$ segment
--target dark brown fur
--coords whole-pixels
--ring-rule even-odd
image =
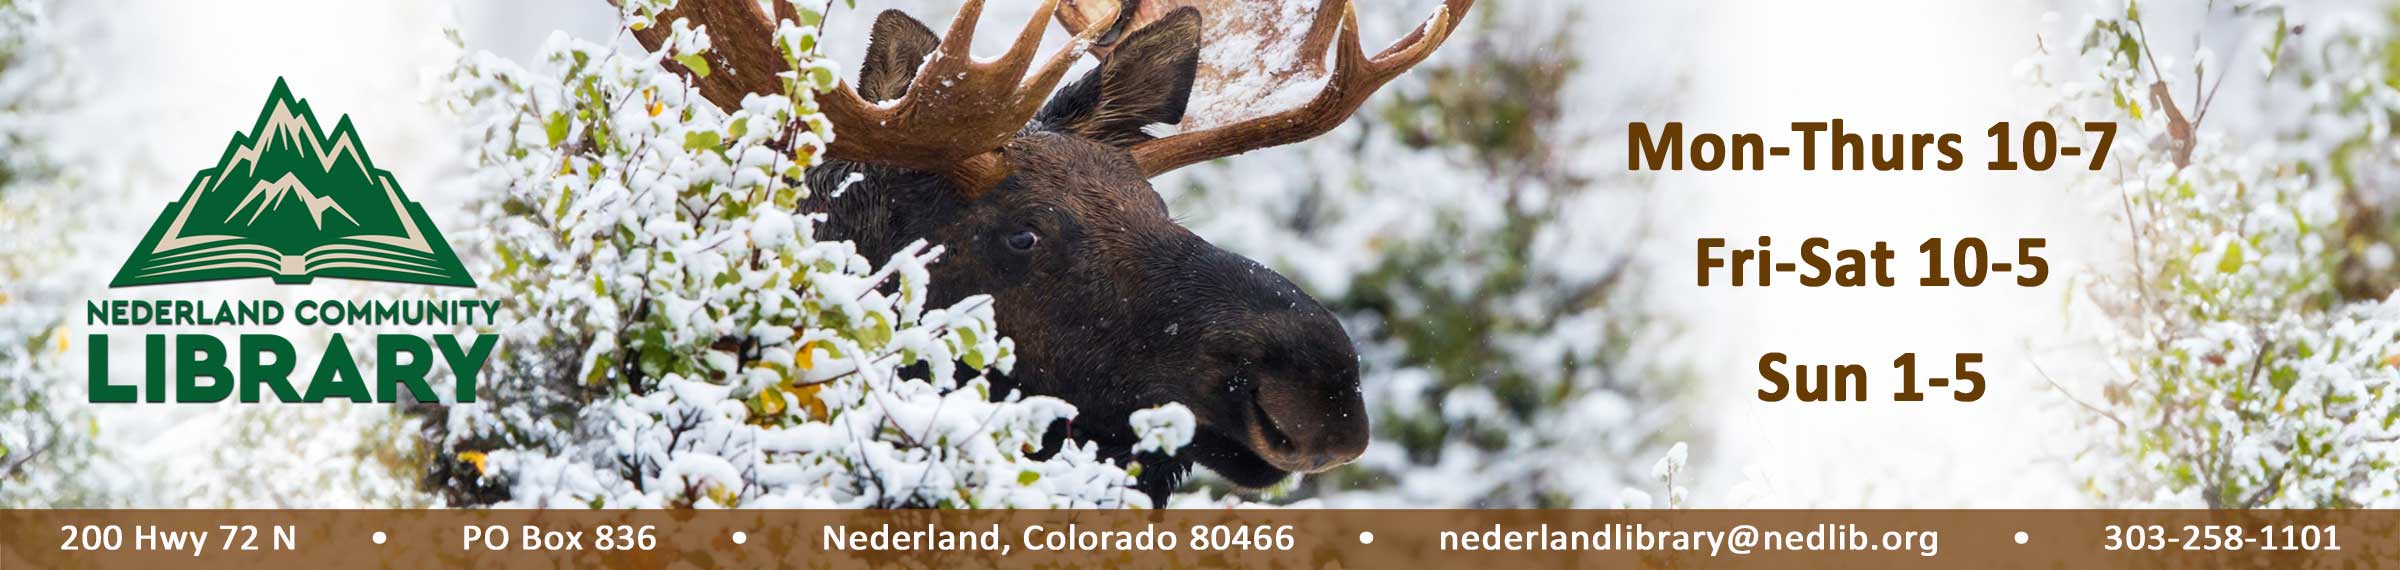
[[[1180,122],[1191,85],[1198,46],[1199,15],[1184,11],[1129,34],[1100,68],[1062,89],[1003,151],[1014,172],[996,188],[972,199],[938,175],[838,160],[810,169],[807,182],[819,191],[803,207],[829,215],[817,238],[854,241],[868,258],[880,260],[919,238],[943,246],[947,253],[932,269],[931,304],[941,306],[978,292],[992,294],[1000,328],[1017,342],[1018,363],[995,387],[1063,398],[1080,408],[1072,436],[1100,443],[1106,453],[1122,457],[1135,439],[1125,420],[1132,411],[1177,401],[1200,419],[1201,432],[1180,457],[1146,457],[1142,485],[1154,498],[1164,498],[1195,461],[1246,487],[1272,484],[1296,470],[1315,471],[1352,459],[1366,446],[1367,422],[1358,388],[1358,361],[1347,335],[1332,313],[1280,275],[1248,259],[1223,251],[1176,224],[1125,149],[1148,138],[1142,126]],[[894,11],[882,15],[860,82],[878,98],[897,97],[917,66],[938,40],[924,26]],[[1032,249],[1020,252],[1007,243],[1023,231],[1038,236]],[[855,173],[864,179],[838,197],[829,192]]]

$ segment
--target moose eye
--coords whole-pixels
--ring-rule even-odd
[[[1039,241],[1039,236],[1031,229],[1022,229],[1006,237],[1007,246],[1018,252],[1030,251]]]

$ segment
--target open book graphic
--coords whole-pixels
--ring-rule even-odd
[[[167,206],[111,284],[124,286],[263,277],[287,284],[310,283],[316,276],[470,287],[475,284],[421,207],[408,199],[389,172],[374,168],[346,115],[324,136],[306,103],[293,97],[280,78],[251,132],[235,134],[216,167],[198,172],[180,200]]]

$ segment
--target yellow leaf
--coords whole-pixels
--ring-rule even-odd
[[[58,352],[62,354],[68,353],[70,348],[70,343],[69,339],[71,335],[67,334],[63,329],[54,333],[58,340]]]
[[[822,421],[828,419],[829,411],[818,395],[824,384],[820,383],[790,389],[790,393],[794,395],[799,404],[808,412],[808,417],[813,420]]]
[[[784,411],[786,403],[782,397],[782,391],[775,387],[769,387],[760,391],[756,399],[761,415],[770,417],[778,415]]]
[[[707,489],[706,494],[709,498],[720,506],[727,507],[731,507],[738,506],[739,497],[735,495],[722,485],[713,484]]]
[[[487,472],[487,457],[484,452],[474,451],[458,452],[456,456],[458,460],[471,464],[475,467],[479,475]]]
[[[814,351],[822,341],[811,340],[803,344],[798,351],[795,361],[798,368],[804,371],[813,369],[814,365],[813,360]]]

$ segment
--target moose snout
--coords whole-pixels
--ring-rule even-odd
[[[1263,386],[1256,403],[1260,415],[1252,433],[1254,449],[1261,457],[1279,469],[1301,472],[1319,472],[1350,462],[1362,454],[1368,444],[1369,427],[1362,398],[1357,396],[1354,380],[1348,394],[1314,393],[1318,390],[1293,389],[1279,390]]]
[[[1236,342],[1255,343],[1248,351],[1259,355],[1239,375],[1249,379],[1245,434],[1252,451],[1279,470],[1316,473],[1347,463],[1362,454],[1370,439],[1369,422],[1359,384],[1358,360],[1345,332],[1329,312],[1319,311],[1280,311],[1254,317],[1251,322],[1259,329]]]
[[[1204,428],[1247,449],[1249,455],[1281,472],[1321,472],[1357,459],[1368,446],[1371,433],[1366,405],[1360,387],[1360,361],[1350,337],[1336,315],[1285,277],[1249,259],[1218,249],[1195,237],[1173,242],[1177,254],[1163,256],[1171,275],[1184,280],[1172,289],[1171,317],[1193,325],[1178,330],[1201,330],[1196,343],[1179,354],[1194,358],[1191,370],[1223,383],[1203,380],[1191,402],[1202,409]]]

